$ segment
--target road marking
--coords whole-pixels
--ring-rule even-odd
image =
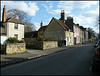
[[[91,65],[89,69],[90,73],[92,70],[92,66],[93,62],[92,60]]]

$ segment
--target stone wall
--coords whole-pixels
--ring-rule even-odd
[[[26,48],[25,43],[7,43],[6,48],[6,54],[12,54],[21,53],[26,51]]]
[[[45,31],[44,34],[45,39],[46,38],[50,38],[55,41],[56,40],[61,40],[61,37],[64,41],[65,37],[65,31],[60,25],[60,23],[59,25],[55,19],[52,19]]]
[[[58,47],[58,42],[56,41],[46,41],[44,42],[43,43],[43,49],[49,49]]]
[[[58,47],[58,42],[56,41],[35,41],[37,42],[28,43],[26,44],[26,48],[35,49],[41,49],[42,50],[54,48]]]

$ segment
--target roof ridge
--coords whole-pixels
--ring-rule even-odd
[[[24,22],[22,22],[14,17],[11,17],[7,19],[6,22],[9,21],[7,22],[12,22],[22,24],[24,24]]]
[[[60,21],[62,20],[59,20],[53,17],[60,25],[64,30],[67,30],[67,28],[70,29],[68,27],[66,28],[64,25],[65,25],[68,26],[67,25],[62,22]]]

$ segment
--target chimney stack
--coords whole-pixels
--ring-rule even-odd
[[[64,10],[61,10],[61,20],[65,21],[65,14]]]
[[[73,17],[69,16],[68,18],[67,16],[67,21],[74,23],[73,22]]]
[[[2,17],[2,22],[5,22],[6,20],[6,5],[4,5]]]
[[[41,24],[40,24],[42,28],[43,24],[41,20]]]

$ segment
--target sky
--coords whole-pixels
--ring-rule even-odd
[[[65,18],[66,20],[68,16],[72,16],[74,20],[75,23],[77,24],[77,23],[81,26],[85,27],[86,28],[90,27],[94,29],[93,30],[97,33],[99,33],[98,16],[99,18],[99,1],[1,1],[1,20],[2,18],[2,13],[4,5],[6,5],[6,8],[7,10],[12,9],[18,9],[23,11],[27,13],[29,17],[30,16],[32,17],[31,21],[35,26],[35,27],[37,31],[40,27],[41,20],[42,21],[44,26],[48,25],[52,18],[53,17],[58,18],[56,19],[60,19],[61,11],[62,10],[66,11],[65,12]]]

